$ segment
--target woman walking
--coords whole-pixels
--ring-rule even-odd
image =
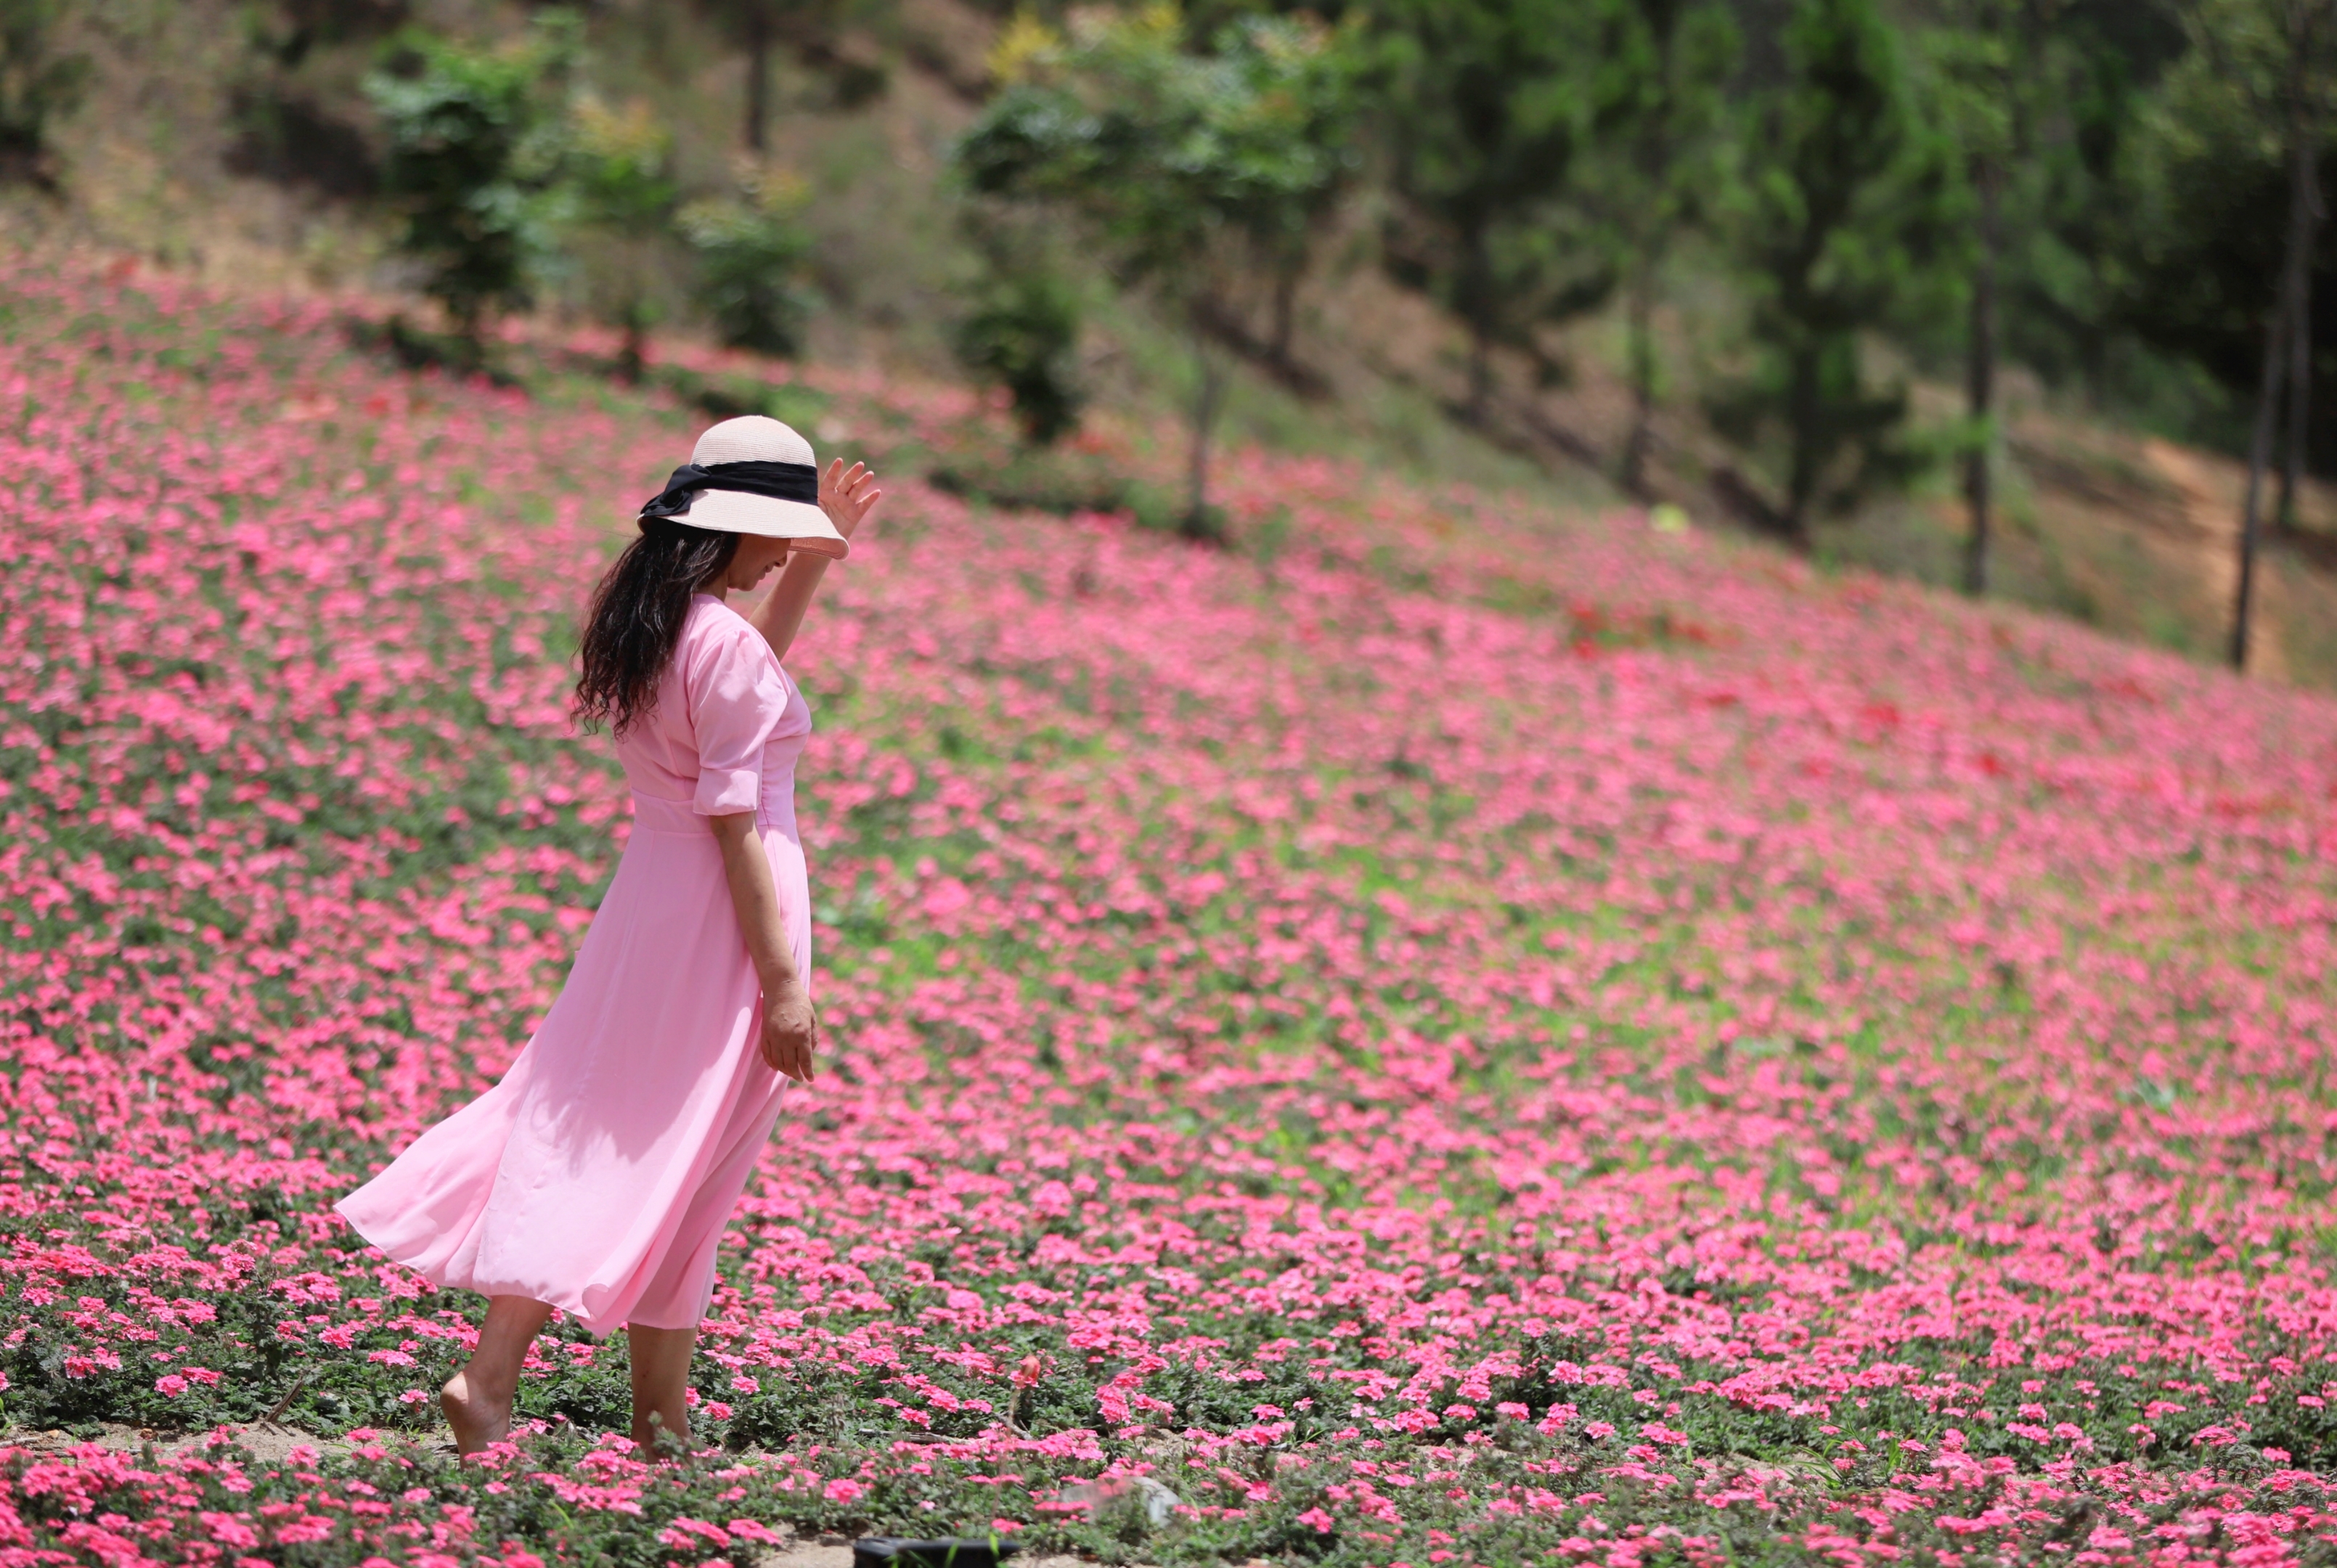
[[[337,1208],[366,1240],[441,1286],[474,1290],[491,1298],[475,1352],[440,1394],[459,1451],[469,1455],[508,1437],[518,1377],[533,1341],[557,1306],[597,1336],[627,1328],[637,1444],[688,1443],[689,1369],[698,1324],[710,1298],[719,1237],[776,1121],[784,1077],[809,1082],[818,1027],[808,992],[809,890],[792,805],[793,768],[811,728],[806,702],[780,667],[826,569],[882,495],[865,466],[817,468],[809,443],[780,422],[754,415],[716,424],[638,518],[639,534],[601,578],[588,612],[574,711],[588,725],[608,723],[634,795],[633,833],[560,997],[500,1084],[435,1126]],[[745,616],[724,601],[785,565],[775,589]]]

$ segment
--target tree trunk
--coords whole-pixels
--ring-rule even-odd
[[[1962,583],[1966,593],[1978,598],[1987,592],[1990,523],[1993,382],[1996,360],[2000,172],[1992,162],[1981,162],[1975,182],[1980,199],[1978,249],[1968,334],[1967,402],[1972,444],[1966,459],[1965,490],[1970,517]]]
[[[1226,380],[1225,369],[1210,347],[1196,306],[1190,329],[1198,380],[1192,410],[1188,459],[1188,504],[1179,531],[1186,539],[1214,541],[1220,534],[1208,508],[1208,489],[1210,433],[1221,407]]]
[[[764,0],[749,0],[744,17],[747,74],[744,137],[745,147],[758,157],[767,151],[768,72],[771,35],[770,17]]]
[[[2250,450],[2250,465],[2238,539],[2238,562],[2229,655],[2232,667],[2242,673],[2247,668],[2263,484],[2269,460],[2289,341],[2287,328],[2300,316],[2308,296],[2309,239],[2312,226],[2313,150],[2306,140],[2306,116],[2292,114],[2290,141],[2291,195],[2287,239],[2278,302],[2268,317],[2263,375]]]
[[[1491,384],[1490,335],[1472,322],[1466,408],[1470,422],[1481,426],[1487,420],[1491,402]]]
[[[2312,258],[2319,226],[2325,215],[2318,180],[2319,116],[2308,114],[2303,141],[2308,152],[2297,175],[2304,181],[2306,204],[2303,246],[2305,261],[2288,319],[2289,360],[2285,381],[2288,421],[2281,489],[2276,514],[2278,532],[2294,532],[2297,529],[2296,511],[2308,438],[2312,378]]]
[[[1466,411],[1470,421],[1481,426],[1489,415],[1491,389],[1491,356],[1495,327],[1493,290],[1481,222],[1466,226],[1461,239],[1462,258],[1455,310],[1466,323],[1471,337]]]
[[[1807,543],[1809,514],[1822,477],[1821,385],[1824,374],[1821,348],[1805,346],[1794,350],[1790,358],[1785,416],[1791,450],[1785,511],[1781,520],[1785,537],[1797,547]]]
[[[627,385],[638,385],[643,378],[646,357],[647,307],[642,301],[636,299],[628,303],[622,313],[622,337],[617,365],[619,378]]]
[[[1273,365],[1286,370],[1291,365],[1292,344],[1295,333],[1295,303],[1304,258],[1303,253],[1298,260],[1285,262],[1279,267],[1275,279],[1270,327],[1269,353]]]
[[[2261,491],[2269,456],[2283,373],[2283,335],[2279,311],[2275,309],[2269,323],[2258,404],[2250,448],[2250,465],[2239,531],[2236,582],[2228,656],[2233,669],[2244,673],[2247,665]]]
[[[1655,291],[1653,255],[1639,257],[1627,303],[1628,340],[1628,354],[1633,405],[1633,418],[1619,467],[1619,488],[1638,501],[1648,500],[1644,473],[1646,455],[1650,440],[1656,366],[1651,322]]]

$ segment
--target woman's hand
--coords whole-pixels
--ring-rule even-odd
[[[840,458],[832,460],[820,477],[818,503],[840,533],[848,540],[882,498],[884,492],[875,487],[875,475],[863,463],[856,462],[847,472]]]
[[[817,1020],[814,1008],[800,980],[791,978],[764,994],[759,1047],[764,1062],[777,1073],[807,1084],[813,1079],[812,1056],[817,1042]]]

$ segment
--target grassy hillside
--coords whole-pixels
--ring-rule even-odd
[[[17,263],[0,346],[0,1545],[26,1563],[738,1563],[794,1534],[1004,1529],[1041,1548],[1159,1563],[1891,1562],[2268,1562],[2336,1544],[2329,981],[2337,708],[2044,619],[1613,515],[1569,520],[1516,492],[1413,486],[1368,465],[1242,449],[1227,463],[1237,549],[1196,549],[1116,519],[973,506],[915,478],[1002,449],[1001,417],[961,391],[870,371],[817,370],[771,390],[823,443],[899,475],[882,525],[832,581],[796,667],[819,726],[803,773],[828,1073],[793,1102],[736,1227],[696,1375],[705,1460],[652,1470],[618,1440],[624,1352],[555,1324],[523,1383],[523,1445],[483,1471],[415,1445],[477,1307],[382,1262],[329,1214],[330,1201],[504,1066],[551,995],[626,829],[606,740],[570,736],[562,716],[570,617],[601,560],[703,415],[583,373],[595,345],[518,344],[527,392],[407,375],[351,346],[340,306],[230,301],[149,268]],[[1140,476],[1174,458],[1108,422],[1077,460]],[[688,357],[665,374],[738,389],[773,367]],[[1132,1476],[1174,1494],[1157,1525]]]
[[[386,302],[412,281],[388,256],[389,222],[367,199],[380,151],[357,83],[398,16],[474,37],[513,29],[522,10],[482,0],[338,6],[343,31],[300,27],[304,7],[82,0],[67,38],[98,65],[89,104],[60,129],[65,200],[16,195],[0,214],[11,229],[134,250],[219,284],[377,291]],[[939,180],[949,144],[983,95],[996,17],[964,0],[907,0],[863,22],[782,45],[775,54],[769,160],[804,182],[823,309],[812,326],[812,358],[941,379],[953,375],[945,343],[974,264]],[[1414,476],[1535,489],[1554,502],[1593,511],[1618,501],[1607,482],[1628,418],[1618,323],[1603,316],[1575,324],[1548,346],[1569,374],[1558,385],[1516,356],[1496,365],[1500,394],[1485,429],[1464,429],[1446,413],[1463,393],[1462,343],[1452,323],[1385,279],[1374,262],[1374,214],[1348,212],[1299,297],[1295,355],[1328,394],[1299,397],[1259,373],[1243,376],[1228,417],[1236,435],[1289,450],[1397,462]],[[2102,424],[2014,375],[1997,578],[1999,596],[2215,663],[2225,644],[2238,483],[2230,462]],[[693,6],[617,5],[596,8],[587,73],[611,103],[640,102],[673,131],[676,174],[693,191],[725,188],[740,146],[744,71],[737,45]],[[1744,464],[1701,422],[1697,393],[1737,349],[1737,302],[1686,256],[1663,328],[1669,406],[1658,426],[1652,488],[1711,528],[1735,526],[1718,469]],[[2337,688],[2337,583],[2329,571],[2337,502],[2317,486],[2307,498],[2304,534],[2273,543],[2255,673],[2276,681]],[[1164,424],[1186,398],[1184,355],[1145,310],[1092,276],[1083,375],[1104,409],[1137,425]],[[1962,520],[1946,477],[1820,528],[1816,558],[1943,585],[1952,580]],[[545,300],[549,326],[573,326],[589,303],[597,257],[584,242],[570,280]],[[686,268],[675,256],[651,292],[672,323],[689,324]],[[1925,417],[1951,420],[1955,399],[1926,389]],[[1080,265],[1066,235],[1058,259]]]

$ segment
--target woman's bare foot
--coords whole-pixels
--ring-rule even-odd
[[[509,1437],[516,1390],[532,1343],[553,1310],[547,1304],[524,1296],[494,1296],[471,1359],[442,1388],[440,1403],[460,1454],[470,1456]]]
[[[632,1437],[645,1459],[684,1458],[693,1450],[689,1406],[689,1373],[696,1335],[696,1329],[661,1329],[635,1324],[628,1327],[633,1402]]]
[[[453,1431],[458,1454],[470,1456],[510,1437],[513,1400],[508,1397],[497,1401],[477,1387],[467,1368],[455,1375],[443,1386],[439,1400],[442,1411]]]

